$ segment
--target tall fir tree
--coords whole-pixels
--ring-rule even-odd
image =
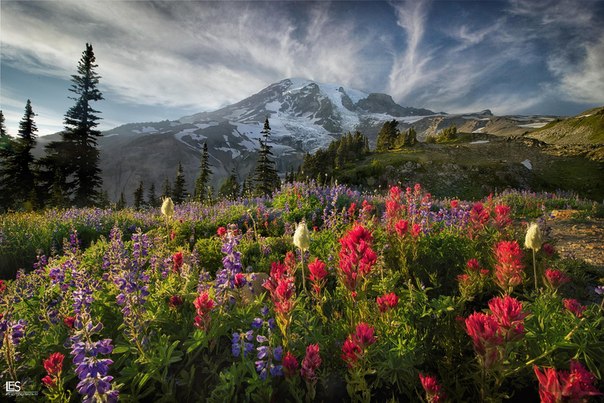
[[[121,192],[120,195],[120,197],[117,203],[116,204],[116,210],[121,210],[125,208],[126,208],[126,202],[125,197],[123,192]]]
[[[5,118],[3,114],[2,110],[0,110],[0,138],[4,138],[8,137],[8,135],[5,124]]]
[[[95,205],[99,200],[102,184],[101,171],[99,167],[99,160],[100,154],[97,141],[101,134],[96,128],[100,119],[98,111],[92,108],[92,103],[104,99],[98,87],[100,77],[94,70],[98,67],[92,46],[88,42],[77,67],[77,74],[71,76],[72,85],[69,90],[76,95],[69,98],[75,101],[75,105],[66,112],[64,121],[65,129],[61,134],[61,140],[49,143],[46,148],[47,155],[43,162],[46,167],[47,178],[59,174],[62,182],[62,187],[68,194],[72,203],[78,206]]]
[[[162,190],[162,195],[161,193],[162,198],[172,197],[172,188],[170,182],[168,178],[165,178]]]
[[[392,121],[388,121],[384,123],[377,137],[376,144],[376,151],[385,151],[394,148],[396,140],[399,134],[397,128],[399,122],[393,119]]]
[[[263,128],[261,132],[262,136],[260,140],[260,145],[258,161],[254,173],[254,192],[258,195],[269,195],[275,190],[280,188],[280,179],[276,171],[275,163],[272,159],[273,153],[270,151],[272,147],[269,144],[269,139],[271,130],[268,118],[266,118]]]
[[[24,208],[27,201],[30,209],[37,205],[35,168],[32,150],[36,146],[37,128],[34,121],[35,112],[34,114],[30,101],[28,98],[25,108],[25,112],[23,117],[19,124],[18,138],[14,140],[8,140],[10,142],[2,152],[2,165],[0,172],[0,177],[2,184],[0,189],[3,193],[2,202],[5,207]]]
[[[142,180],[141,180],[138,187],[137,188],[134,193],[134,208],[138,210],[143,206],[144,202],[144,185]]]
[[[230,175],[226,179],[221,186],[219,191],[219,195],[228,199],[235,200],[239,195],[240,191],[240,187],[237,172],[235,168],[233,168]]]
[[[210,179],[212,173],[210,168],[209,159],[208,147],[207,142],[203,144],[202,152],[200,162],[200,169],[199,174],[196,180],[195,186],[194,197],[195,200],[201,202],[205,201],[208,197],[208,187]]]
[[[186,197],[186,184],[184,175],[184,171],[181,163],[179,163],[176,176],[172,193],[172,199],[174,203],[181,203],[185,201]]]
[[[155,184],[151,183],[148,193],[147,200],[147,204],[151,207],[158,207],[159,205],[158,198],[156,194]]]

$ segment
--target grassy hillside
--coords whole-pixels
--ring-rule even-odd
[[[529,136],[551,144],[604,144],[604,107],[599,107],[584,112],[579,115],[565,119],[556,119],[542,128],[532,132]]]
[[[577,192],[584,197],[599,201],[604,198],[604,189],[600,179],[604,174],[604,163],[586,158],[584,156],[561,153],[559,147],[548,147],[526,140],[504,140],[500,138],[490,137],[482,142],[456,142],[445,144],[429,144],[421,143],[413,147],[382,153],[373,153],[360,162],[347,166],[336,172],[336,177],[343,183],[370,188],[379,186],[384,187],[398,182],[407,183],[421,182],[438,197],[454,197],[469,198],[482,197],[494,191],[510,188],[527,189],[538,191],[554,191],[559,189]]]

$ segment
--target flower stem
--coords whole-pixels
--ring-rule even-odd
[[[535,289],[537,292],[538,284],[537,274],[536,261],[536,256],[535,249],[532,249],[533,255],[533,259],[534,275]]]
[[[301,253],[301,257],[302,273],[302,285],[303,291],[306,295],[307,292],[306,290],[305,279],[305,273],[304,266],[305,254],[304,250],[300,249]]]

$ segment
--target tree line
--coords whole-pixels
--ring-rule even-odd
[[[104,98],[98,87],[100,77],[95,70],[97,66],[92,45],[87,44],[77,67],[77,74],[72,75],[70,91],[75,95],[69,98],[76,102],[64,115],[64,129],[60,134],[60,139],[49,143],[45,148],[45,155],[36,161],[32,153],[37,141],[37,127],[34,121],[35,114],[29,99],[26,104],[24,116],[20,122],[17,139],[13,139],[7,134],[2,114],[2,130],[0,142],[0,204],[3,210],[30,210],[43,207],[61,207],[72,205],[80,207],[101,204],[106,196],[102,191],[102,180],[100,175],[98,141],[101,134],[97,128],[100,119],[99,112],[92,107],[93,103]]]
[[[41,208],[98,206],[105,207],[110,204],[107,192],[103,190],[99,164],[100,154],[98,140],[102,135],[98,128],[101,112],[93,108],[93,103],[105,99],[98,87],[101,76],[96,72],[97,65],[92,45],[87,43],[77,66],[77,73],[71,76],[70,98],[75,103],[64,115],[64,129],[60,134],[60,139],[45,146],[45,156],[35,160],[32,151],[37,143],[37,127],[34,120],[35,115],[30,99],[26,103],[24,116],[20,122],[16,138],[9,136],[5,124],[4,115],[0,109],[0,211],[19,210],[29,211]],[[269,194],[280,187],[281,182],[277,172],[269,140],[271,128],[267,117],[262,130],[257,164],[252,176],[240,186],[235,169],[219,189],[219,195],[236,198],[240,193],[259,196]],[[193,196],[187,194],[183,167],[179,162],[176,177],[173,184],[165,180],[161,196],[172,197],[174,202],[179,203],[188,200],[211,203],[215,191],[209,186],[212,174],[209,158],[207,143],[204,143],[200,160],[200,167]],[[144,185],[142,180],[134,192],[134,204],[138,209],[144,205],[157,206],[161,201],[156,194],[155,184],[151,184],[145,202]],[[122,192],[116,207],[126,207],[125,197]]]

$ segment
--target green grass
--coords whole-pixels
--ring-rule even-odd
[[[574,191],[583,197],[598,201],[604,200],[604,190],[600,182],[604,167],[603,163],[580,157],[564,157],[548,155],[537,148],[527,148],[524,144],[495,141],[487,145],[479,146],[468,145],[468,140],[476,140],[469,134],[464,134],[451,143],[441,144],[420,144],[413,147],[390,151],[370,154],[363,160],[336,171],[338,182],[366,188],[383,187],[399,182],[406,183],[422,183],[437,197],[481,198],[496,190],[521,187],[528,185],[535,191],[552,191],[561,190]],[[528,157],[535,165],[532,171],[524,171],[519,163]]]

